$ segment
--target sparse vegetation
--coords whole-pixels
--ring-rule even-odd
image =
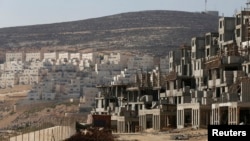
[[[40,49],[48,46],[48,49],[54,50],[53,46],[59,50],[71,47],[72,51],[93,48],[99,51],[106,50],[124,50],[122,51],[131,50],[138,50],[136,51],[151,53],[159,55],[166,55],[166,52],[180,46],[178,45],[185,43],[189,44],[192,37],[203,35],[207,32],[213,31],[217,31],[218,23],[218,17],[209,15],[208,14],[174,11],[151,11],[133,12],[120,14],[98,18],[71,22],[39,25],[18,27],[4,28],[0,29],[0,43],[2,48],[12,48],[12,50],[19,49],[29,48],[29,51],[33,49],[41,50]]]

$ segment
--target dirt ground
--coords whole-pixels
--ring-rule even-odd
[[[0,129],[5,129],[14,130],[24,125],[29,124],[40,126],[39,123],[46,121],[49,117],[50,119],[54,118],[56,119],[65,117],[65,113],[72,112],[77,112],[78,110],[78,105],[76,102],[72,103],[68,101],[32,101],[24,99],[18,99],[20,98],[16,96],[14,97],[6,97],[5,96],[4,101],[1,101],[0,106]]]
[[[207,129],[196,129],[186,128],[184,129],[176,129],[171,132],[165,131],[167,132],[155,132],[151,130],[152,131],[147,131],[142,133],[132,134],[113,134],[117,137],[116,140],[119,141],[170,141],[175,139],[173,137],[176,135],[183,135],[188,136],[188,139],[185,140],[194,141],[207,141]]]
[[[6,129],[15,129],[16,125],[21,125],[32,122],[33,125],[41,126],[38,124],[49,119],[45,117],[52,117],[50,116],[60,117],[64,117],[66,112],[76,112],[78,109],[78,105],[76,104],[63,103],[54,105],[53,102],[37,103],[33,102],[29,103],[23,99],[22,102],[18,104],[23,105],[28,105],[26,106],[18,107],[14,113],[13,110],[13,105],[19,102],[17,99],[12,97],[11,99],[6,99],[0,103],[1,108],[0,113],[1,113],[0,122],[0,129],[5,129],[3,128],[9,127]],[[117,141],[169,141],[174,140],[175,135],[183,135],[187,136],[189,141],[207,141],[207,129],[196,129],[187,128],[183,129],[176,129],[168,130],[163,132],[159,132],[149,129],[144,132],[138,133],[124,133],[122,134],[114,133],[115,139]],[[45,120],[40,121],[44,118]]]

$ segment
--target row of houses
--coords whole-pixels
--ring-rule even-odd
[[[106,53],[96,52],[83,54],[77,53],[58,52],[40,53],[12,53],[6,53],[6,62],[0,65],[0,88],[14,87],[16,85],[34,85],[28,95],[28,99],[35,100],[53,100],[59,97],[77,97],[85,95],[88,88],[92,88],[99,84],[105,84],[110,83],[114,76],[124,73],[124,69],[128,73],[134,73],[134,70],[138,68],[146,68],[149,70],[155,66],[154,61],[154,57],[146,54],[142,55],[127,55],[119,53]],[[160,59],[163,66],[167,66],[166,63],[168,58],[165,57]],[[168,67],[163,67],[163,71],[167,71]],[[90,108],[91,103],[86,106]],[[26,55],[26,59],[22,58]],[[40,56],[43,56],[42,61]],[[93,97],[89,95],[88,97]]]
[[[190,44],[181,45],[179,49],[169,52],[169,71],[165,76],[160,70],[160,66],[150,71],[144,70],[136,71],[135,79],[134,83],[126,84],[122,83],[127,76],[120,76],[113,79],[111,84],[98,86],[99,92],[95,100],[95,105],[90,114],[105,115],[111,115],[111,125],[113,130],[119,132],[132,132],[143,131],[149,128],[159,131],[167,127],[186,128],[184,127],[203,128],[210,124],[216,125],[223,124],[235,125],[241,122],[250,125],[250,77],[250,49],[249,45],[250,33],[250,9],[246,8],[239,12],[233,17],[220,17],[218,31],[213,31],[205,34],[201,37],[193,37]]]
[[[113,53],[115,52],[109,53],[94,52],[86,53],[79,53],[59,52],[47,52],[43,53],[39,52],[31,52],[27,53],[21,52],[7,52],[5,57],[6,63],[12,62],[14,61],[21,62],[25,62],[46,61],[51,61],[51,63],[56,64],[56,65],[64,63],[70,60],[80,64],[86,63],[90,61],[93,64],[119,64],[124,68],[126,67],[130,69],[137,68],[145,68],[152,69],[154,66],[154,56],[145,54],[141,55],[132,55],[119,53]]]

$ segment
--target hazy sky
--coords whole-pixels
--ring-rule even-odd
[[[50,23],[62,22],[87,19],[122,13],[126,12],[130,12],[146,10],[173,10],[182,11],[199,12],[205,10],[205,0],[0,0],[0,28],[5,27],[9,27],[25,25],[30,25]],[[239,11],[246,6],[245,4],[247,0],[207,0],[207,10],[215,10],[219,11],[220,15],[224,14],[224,16],[232,16],[237,9]]]

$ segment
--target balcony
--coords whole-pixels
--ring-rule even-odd
[[[215,83],[216,81],[216,84],[214,85],[219,86],[220,86],[221,82],[221,79],[216,79]]]
[[[176,90],[168,90],[166,91],[167,97],[169,97],[174,96],[174,95],[176,92]]]
[[[209,80],[208,83],[208,87],[210,88],[216,86],[220,86],[222,82],[221,81],[220,79],[216,79],[215,81],[213,80]]]
[[[214,83],[214,81],[213,80],[209,80],[208,83],[208,87],[210,88],[214,86],[215,86]]]
[[[203,76],[204,70],[195,70],[193,74],[194,74],[195,77],[198,77]]]
[[[243,62],[242,58],[239,56],[224,56],[222,59],[222,63],[225,64],[238,64]]]

